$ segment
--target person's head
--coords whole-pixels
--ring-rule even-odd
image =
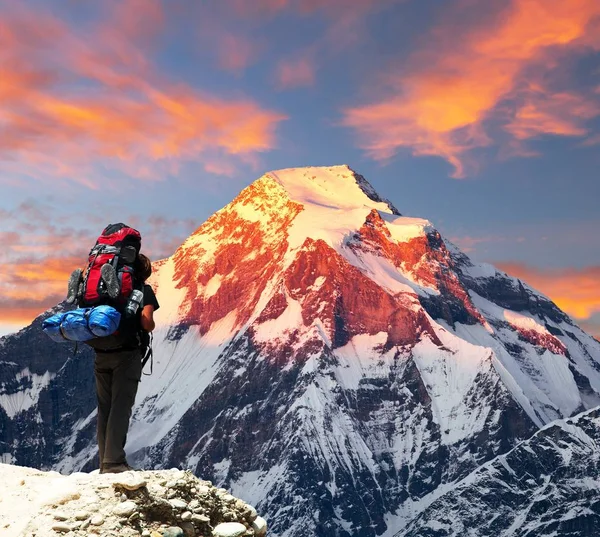
[[[150,259],[140,252],[137,257],[136,264],[135,268],[137,276],[144,282],[149,278],[152,273],[152,265]]]

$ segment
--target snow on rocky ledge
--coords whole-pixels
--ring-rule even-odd
[[[90,537],[96,535],[103,537],[190,537],[200,536],[227,537],[253,536],[262,537],[266,535],[267,527],[265,520],[258,516],[254,508],[229,494],[225,489],[216,488],[210,482],[200,480],[190,473],[174,469],[170,470],[125,472],[121,474],[75,473],[67,476],[54,472],[45,472],[29,468],[0,464],[0,480],[2,487],[0,498],[0,536],[5,537]]]

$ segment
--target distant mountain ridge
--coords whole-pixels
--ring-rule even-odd
[[[424,219],[404,217],[362,177],[346,166],[281,170],[263,175],[202,225],[169,258],[155,263],[152,282],[162,305],[156,316],[154,375],[142,379],[128,443],[131,460],[144,467],[185,467],[256,505],[267,519],[273,536],[393,536],[425,512],[433,500],[483,464],[508,451],[553,420],[569,417],[600,404],[600,344],[582,331],[545,296],[489,265],[474,263]],[[15,336],[0,339],[0,361],[8,363],[0,375],[0,449],[4,461],[69,471],[93,467],[95,408],[89,353],[72,359],[68,350],[41,335],[38,320]],[[13,403],[20,398],[28,404],[20,410]]]
[[[488,462],[466,477],[447,493],[436,500],[405,528],[397,533],[394,537],[445,537],[466,535],[475,528],[479,537],[509,535],[514,537],[571,536],[590,536],[600,534],[600,498],[597,485],[600,474],[600,409],[596,408],[566,420],[559,420],[545,427],[509,452]]]

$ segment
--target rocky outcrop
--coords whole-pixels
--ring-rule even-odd
[[[465,288],[456,274],[454,263],[440,234],[435,229],[402,242],[394,240],[385,222],[376,210],[371,210],[362,227],[348,242],[348,246],[355,252],[373,252],[387,259],[401,272],[409,275],[414,282],[435,291],[439,294],[419,294],[419,299],[427,312],[434,318],[442,318],[451,325],[457,322],[468,324],[484,323],[484,320],[473,304]]]
[[[233,496],[224,489],[213,486],[211,482],[198,479],[189,472],[175,470],[153,471],[131,471],[120,474],[76,474],[65,476],[22,468],[0,465],[0,477],[3,483],[2,502],[0,506],[0,525],[3,537],[54,537],[61,535],[76,537],[99,535],[106,537],[184,537],[208,536],[219,537],[265,537],[268,526],[252,506]]]

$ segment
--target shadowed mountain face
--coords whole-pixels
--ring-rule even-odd
[[[186,467],[256,505],[267,516],[273,536],[389,536],[419,523],[443,494],[453,490],[471,472],[509,450],[552,420],[565,418],[600,404],[600,344],[583,332],[550,301],[526,285],[487,265],[473,263],[425,220],[403,217],[362,178],[345,166],[283,170],[264,175],[196,230],[170,258],[155,263],[152,282],[162,306],[157,315],[154,374],[142,379],[127,447],[131,462],[144,467]],[[68,471],[94,468],[95,398],[89,352],[72,357],[72,349],[52,342],[40,332],[40,319],[18,334],[0,340],[0,452],[10,462]]]

